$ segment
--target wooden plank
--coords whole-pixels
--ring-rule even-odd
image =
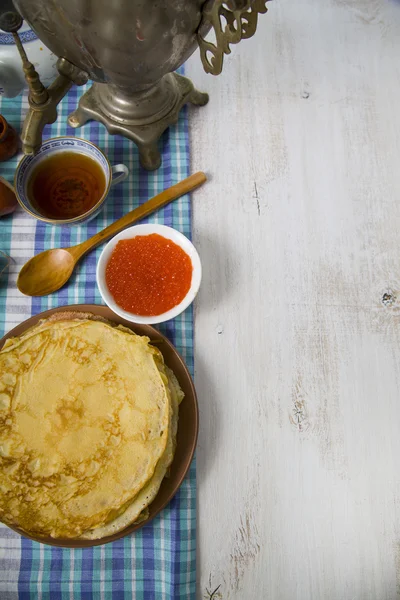
[[[194,208],[194,240],[204,263],[204,279],[196,306],[196,378],[201,414],[201,429],[197,456],[198,472],[199,598],[209,598],[219,585],[214,598],[242,600],[391,600],[400,597],[400,465],[400,364],[399,355],[400,327],[400,107],[400,4],[392,0],[305,0],[295,3],[271,3],[255,37],[239,44],[225,61],[223,74],[217,78],[203,74],[198,54],[188,62],[188,72],[200,90],[211,93],[209,106],[190,110],[192,170],[204,169],[213,180],[196,193]]]

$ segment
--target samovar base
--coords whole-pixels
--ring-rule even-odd
[[[81,98],[77,109],[69,115],[68,120],[69,125],[75,128],[80,127],[90,120],[95,120],[104,124],[110,134],[118,134],[130,139],[138,146],[141,165],[148,170],[156,170],[161,164],[161,155],[158,148],[158,141],[164,131],[172,124],[177,123],[180,109],[187,103],[200,106],[206,105],[209,99],[208,94],[197,91],[191,80],[176,73],[171,73],[164,76],[160,83],[150,90],[138,92],[131,96],[125,94],[116,87],[109,84],[93,83],[90,88]]]

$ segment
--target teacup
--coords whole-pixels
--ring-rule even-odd
[[[17,167],[14,180],[15,193],[18,201],[22,208],[37,219],[54,225],[79,224],[86,222],[96,217],[102,208],[111,186],[123,181],[129,174],[128,168],[122,164],[111,166],[107,158],[101,150],[91,142],[79,138],[66,136],[50,139],[44,142],[39,151],[34,155],[28,155],[24,156]],[[92,165],[104,178],[101,189],[97,190],[100,197],[89,198],[93,204],[89,209],[84,208],[84,202],[90,192],[90,180],[96,185],[96,180],[89,171],[88,178],[82,185],[81,195],[83,200],[77,197],[77,190],[72,188],[70,199],[68,184],[72,186],[67,173],[62,181],[49,182],[52,187],[49,193],[58,194],[55,198],[58,203],[58,212],[56,217],[48,211],[35,200],[32,184],[32,178],[38,179],[38,172],[41,172],[42,180],[47,174],[46,165],[49,165],[48,174],[49,180],[54,174],[51,164],[60,159],[71,160],[71,153],[83,156],[82,163]],[[69,205],[69,200],[75,202],[75,213],[82,205],[82,213],[74,214]],[[59,153],[68,153],[68,156],[61,157]],[[72,156],[72,161],[77,163],[75,156]],[[47,159],[53,159],[50,165]]]

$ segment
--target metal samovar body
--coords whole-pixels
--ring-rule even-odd
[[[201,106],[208,102],[208,95],[197,91],[189,79],[176,73],[176,69],[199,47],[205,71],[217,74],[221,72],[223,56],[231,51],[229,45],[254,34],[259,13],[266,12],[266,0],[209,0],[106,0],[14,0],[15,7],[49,49],[59,57],[58,68],[60,75],[44,94],[35,80],[36,89],[30,95],[30,111],[27,116],[22,135],[23,148],[26,153],[34,153],[41,145],[42,131],[45,124],[54,121],[56,104],[73,83],[80,85],[90,79],[94,83],[81,98],[78,107],[67,119],[71,127],[79,127],[91,119],[101,121],[111,134],[120,134],[133,140],[138,146],[142,165],[148,169],[157,169],[161,161],[157,143],[164,130],[178,119],[179,111],[186,102]],[[27,81],[35,79],[34,69],[26,55],[21,54]],[[15,21],[5,19],[0,26],[17,36],[18,27]],[[205,37],[210,28],[214,29],[216,44],[207,41]]]

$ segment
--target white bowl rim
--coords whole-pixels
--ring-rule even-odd
[[[96,270],[96,275],[97,285],[103,300],[109,308],[119,316],[131,322],[143,324],[155,324],[167,321],[174,318],[180,314],[192,303],[196,296],[200,286],[202,275],[202,268],[200,258],[195,247],[189,239],[175,228],[164,225],[147,223],[129,227],[113,237],[106,245],[102,251],[98,260]],[[157,233],[165,238],[170,239],[182,248],[189,256],[192,262],[193,270],[191,286],[188,292],[182,301],[170,310],[159,315],[151,316],[147,316],[137,315],[124,310],[116,303],[108,289],[105,280],[105,269],[112,252],[119,241],[123,239],[129,239],[141,235],[149,235],[153,233]]]

